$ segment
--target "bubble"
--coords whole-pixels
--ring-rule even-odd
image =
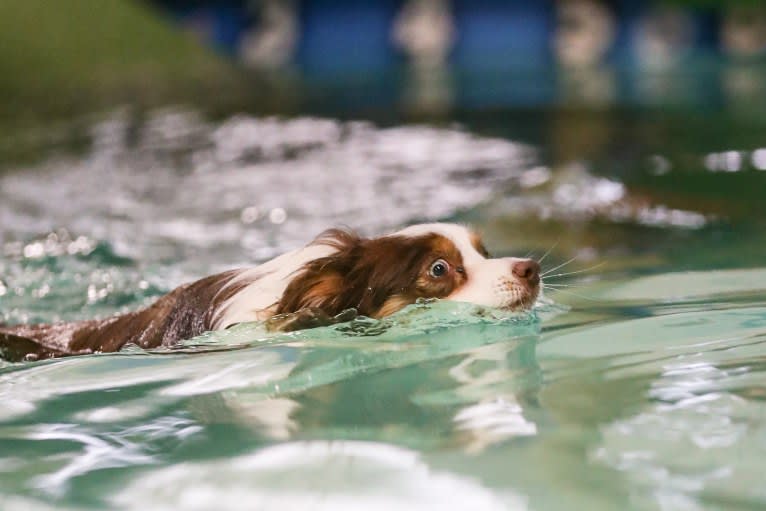
[[[724,165],[723,170],[730,172],[736,172],[741,170],[742,160],[742,154],[737,151],[728,151],[722,154],[722,158]]]
[[[271,223],[278,225],[284,223],[287,218],[287,212],[282,208],[275,208],[270,211],[269,215],[269,219]]]
[[[258,220],[260,213],[257,207],[253,206],[249,206],[251,207],[244,208],[241,213],[240,217],[241,221],[245,224],[251,224]]]
[[[661,155],[652,155],[649,160],[651,167],[651,173],[658,176],[667,174],[671,170],[672,166],[669,160],[665,157]]]
[[[766,148],[762,148],[754,151],[751,156],[751,160],[754,167],[759,170],[766,170]]]
[[[40,258],[45,255],[44,245],[39,242],[35,242],[29,244],[24,247],[23,252],[24,257],[31,259]]]
[[[551,179],[551,171],[546,167],[535,167],[523,173],[520,178],[520,183],[523,188],[533,188],[541,185],[547,182]]]

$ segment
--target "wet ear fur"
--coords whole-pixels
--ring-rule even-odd
[[[359,257],[354,254],[361,249],[362,239],[356,234],[349,230],[332,229],[324,232],[313,243],[328,245],[338,250],[333,255],[317,259],[306,264],[292,280],[283,293],[277,307],[276,314],[294,313],[304,309],[316,309],[321,310],[330,315],[338,314],[345,307],[341,307],[341,294],[345,286],[344,274],[348,274],[354,262]]]
[[[415,301],[414,291],[406,288],[415,278],[419,270],[418,260],[423,251],[423,246],[412,239],[404,239],[392,236],[374,239],[364,239],[350,231],[332,230],[322,234],[315,242],[330,245],[337,249],[336,253],[307,263],[287,286],[277,308],[276,314],[293,313],[305,308],[321,309],[327,314],[333,316],[344,310],[352,308],[357,310],[359,314],[372,317],[381,317],[396,311],[405,305]]]
[[[326,271],[310,267],[303,270],[303,274],[292,280],[286,289],[277,307],[276,314],[292,313],[304,309],[320,309],[329,314],[334,314],[339,300],[339,295],[343,287],[343,277],[338,273],[332,270]]]

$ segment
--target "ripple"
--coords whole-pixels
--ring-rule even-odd
[[[261,260],[303,244],[330,226],[348,224],[376,234],[417,219],[441,219],[486,200],[498,189],[515,178],[534,160],[531,148],[501,139],[476,136],[461,130],[419,126],[378,128],[368,123],[311,118],[261,118],[239,115],[217,123],[207,123],[191,111],[158,111],[138,126],[121,113],[92,127],[92,147],[84,155],[55,156],[35,166],[7,171],[0,178],[0,214],[6,221],[1,236],[13,242],[63,227],[87,240],[104,240],[121,256],[152,264],[168,259],[194,259],[187,270],[231,267],[249,258]],[[42,243],[24,243],[28,257],[39,257],[51,253]],[[133,144],[127,131],[139,132]]]
[[[469,431],[474,438],[468,447],[468,452],[477,452],[491,444],[514,437],[535,436],[538,431],[536,424],[525,417],[523,413],[523,409],[510,394],[505,399],[500,398],[465,407],[456,414],[454,419],[459,429]]]
[[[189,510],[217,509],[222,510],[241,509],[244,502],[253,509],[325,509],[416,510],[425,509],[520,510],[527,509],[525,499],[508,491],[496,492],[467,477],[431,468],[417,452],[383,443],[339,441],[330,442],[319,441],[286,443],[230,459],[191,463],[148,472],[130,482],[111,499],[120,509]]]
[[[596,297],[613,300],[661,300],[665,302],[679,301],[697,298],[711,298],[717,295],[742,295],[748,293],[763,293],[766,288],[766,269],[760,268],[750,269],[725,269],[701,271],[674,272],[635,278],[612,287],[595,295]]]
[[[42,441],[57,441],[78,444],[82,446],[81,451],[67,454],[68,461],[60,468],[54,472],[38,476],[31,481],[32,485],[46,492],[58,495],[63,494],[72,479],[95,470],[141,464],[153,463],[153,457],[144,452],[139,444],[118,437],[104,438],[85,432],[73,425],[59,424],[38,426],[25,437],[31,440]]]
[[[171,416],[160,416],[140,424],[103,430],[70,423],[40,423],[21,428],[0,428],[0,439],[21,442],[33,442],[39,446],[45,445],[39,458],[32,461],[28,460],[18,461],[23,464],[17,470],[28,473],[37,472],[36,476],[28,478],[28,485],[49,495],[59,497],[64,495],[76,478],[109,468],[154,464],[160,461],[154,453],[158,444],[165,446],[181,443],[201,431],[201,427],[186,418]]]
[[[594,460],[611,466],[622,472],[635,488],[661,503],[666,499],[681,499],[699,507],[706,498],[757,502],[766,497],[760,483],[760,469],[766,450],[761,440],[766,434],[766,407],[763,402],[749,401],[729,392],[711,392],[683,398],[689,387],[696,387],[702,383],[692,371],[687,380],[674,376],[672,384],[661,377],[653,386],[664,386],[662,397],[677,399],[673,403],[659,404],[645,409],[636,415],[617,421],[602,428],[602,445],[593,451]],[[672,387],[678,388],[678,392],[668,392]]]

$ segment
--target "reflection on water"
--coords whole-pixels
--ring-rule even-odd
[[[15,424],[1,429],[2,444],[34,441],[42,450],[40,459],[24,461],[24,471],[36,473],[25,485],[60,497],[80,482],[99,477],[99,471],[109,467],[165,465],[171,452],[188,449],[204,454],[222,441],[219,435],[252,436],[257,444],[289,439],[330,438],[355,439],[363,443],[330,444],[330,453],[320,455],[316,469],[331,461],[324,456],[361,457],[355,464],[372,466],[354,474],[390,473],[392,489],[419,488],[410,478],[402,479],[399,453],[406,455],[408,471],[421,471],[424,485],[438,484],[443,480],[462,481],[462,477],[431,472],[414,451],[362,442],[373,439],[424,448],[486,445],[510,437],[511,416],[525,423],[523,434],[534,434],[534,424],[525,420],[520,406],[496,406],[502,398],[487,389],[504,385],[517,373],[525,380],[533,362],[534,340],[539,324],[534,315],[492,312],[464,304],[444,303],[414,305],[389,319],[349,328],[343,325],[265,337],[260,325],[243,325],[219,335],[250,339],[251,347],[228,351],[212,351],[155,357],[130,353],[56,361],[52,364],[12,365],[0,383],[0,393],[28,405],[16,407],[16,413],[3,418]],[[267,482],[306,458],[299,443],[293,456],[287,447],[263,451],[232,462],[253,468],[263,465]],[[164,477],[193,476],[185,470],[172,469],[135,483],[152,485]],[[271,500],[269,485],[251,487],[248,496]],[[491,501],[504,501],[467,478],[466,489],[473,487]],[[337,476],[344,486],[329,490],[343,500],[348,478]],[[427,502],[446,497],[436,490],[421,497]],[[358,343],[360,327],[377,332]],[[55,409],[67,410],[55,423],[48,422]],[[409,493],[394,493],[392,498],[408,503]],[[310,453],[324,449],[321,444],[307,444]],[[315,469],[309,462],[302,469],[309,478]],[[191,471],[208,472],[205,462]],[[115,394],[112,398],[98,391],[105,388]],[[132,493],[122,493],[116,500],[131,498]],[[186,496],[170,493],[171,502]],[[514,400],[513,384],[505,395]],[[253,471],[243,481],[255,482]],[[176,411],[174,416],[162,413],[168,408]],[[412,400],[401,400],[402,393],[412,396]],[[374,323],[386,323],[382,330]],[[241,448],[231,445],[223,450]]]
[[[334,223],[349,223],[370,234],[426,218],[476,223],[493,252],[503,254],[545,253],[549,273],[544,301],[530,314],[510,314],[456,303],[420,302],[383,321],[360,318],[334,326],[281,334],[269,333],[261,324],[245,324],[149,352],[131,346],[123,352],[22,364],[0,363],[0,507],[4,509],[240,509],[244,501],[254,507],[501,509],[759,509],[766,501],[759,478],[763,474],[766,320],[761,152],[757,133],[737,131],[742,143],[698,141],[662,142],[682,124],[620,123],[608,115],[583,119],[558,112],[551,121],[556,140],[539,150],[503,139],[506,127],[377,126],[317,118],[277,119],[237,116],[212,123],[188,111],[169,110],[138,120],[119,114],[91,128],[88,147],[0,173],[0,320],[13,322],[96,316],[138,307],[181,282],[292,248]],[[636,156],[615,155],[614,138],[636,141]]]
[[[293,442],[270,447],[223,462],[197,463],[182,470],[169,468],[138,479],[110,499],[122,509],[144,509],[173,510],[180,506],[186,509],[240,509],[243,502],[260,509],[370,509],[377,510],[398,509],[417,510],[425,508],[495,510],[527,510],[525,499],[510,492],[497,494],[471,478],[433,469],[414,451],[381,443],[345,441],[330,441]],[[316,485],[318,479],[333,482],[329,485]],[[190,484],[196,489],[191,493],[186,489]]]
[[[6,454],[2,462],[19,474],[0,488],[21,484],[30,499],[39,489],[65,503],[74,501],[105,478],[105,467],[135,467],[141,469],[106,481],[112,490],[97,498],[125,510],[144,508],[149,499],[157,509],[185,507],[191,498],[203,510],[214,498],[221,509],[236,509],[242,498],[272,508],[277,501],[344,507],[366,502],[374,507],[439,505],[445,509],[461,509],[467,497],[491,509],[524,509],[577,504],[606,508],[690,505],[733,499],[756,502],[763,498],[754,475],[764,454],[757,443],[764,429],[762,347],[766,339],[766,308],[728,302],[739,290],[736,280],[730,293],[720,279],[715,290],[721,301],[655,305],[644,301],[642,317],[629,321],[619,311],[626,304],[639,311],[641,293],[614,293],[612,318],[579,327],[558,327],[589,313],[542,307],[543,323],[531,316],[497,315],[472,306],[444,303],[418,304],[382,322],[366,321],[286,334],[268,334],[258,325],[245,325],[189,342],[186,349],[148,354],[140,351],[5,367],[0,394],[15,397],[14,413],[4,415],[0,435]],[[554,481],[575,485],[577,497],[547,490]],[[606,293],[620,284],[594,283]],[[37,453],[33,458],[18,458],[24,451]],[[751,278],[765,278],[754,270]]]

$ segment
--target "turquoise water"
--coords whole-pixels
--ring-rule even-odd
[[[443,302],[419,303],[383,321],[361,319],[331,327],[276,335],[253,323],[199,337],[173,349],[140,350],[23,364],[0,363],[0,506],[3,510],[94,509],[762,509],[766,503],[766,282],[765,153],[759,152],[764,132],[755,120],[668,114],[505,113],[463,117],[461,127],[399,123],[393,127],[316,118],[266,119],[241,115],[218,121],[176,108],[135,120],[121,112],[89,125],[77,143],[48,147],[37,161],[6,164],[0,176],[0,320],[12,323],[102,316],[142,305],[178,284],[223,269],[261,261],[304,242],[329,225],[350,224],[369,234],[432,218],[475,224],[493,254],[545,256],[545,296],[530,314],[514,314]]]

